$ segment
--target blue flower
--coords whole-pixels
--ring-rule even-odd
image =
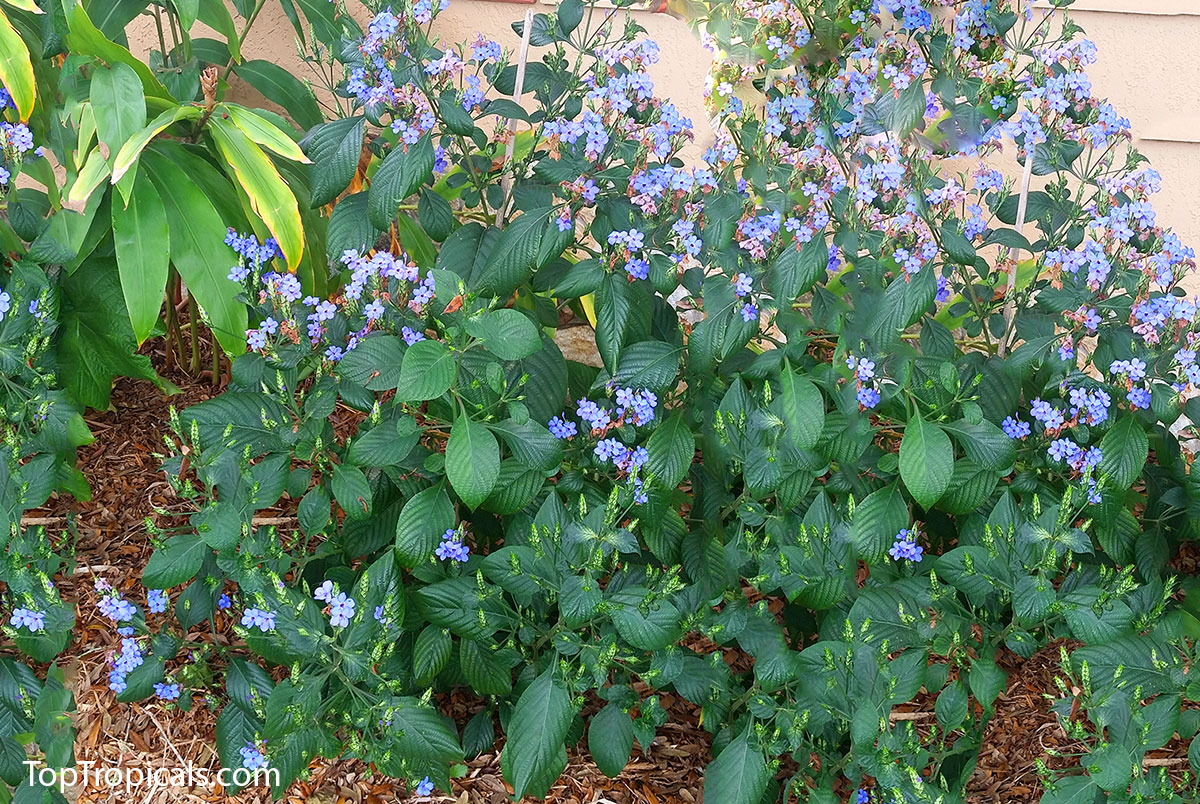
[[[10,621],[10,625],[16,628],[26,627],[30,632],[40,632],[44,630],[44,613],[39,611],[25,608],[18,608],[13,611]]]
[[[314,600],[325,602],[331,602],[336,592],[336,588],[333,582],[329,580],[325,580],[317,589],[313,594]]]
[[[1031,431],[1030,423],[1021,421],[1013,416],[1009,416],[1002,422],[1002,428],[1006,435],[1011,439],[1022,439],[1030,435]]]
[[[455,529],[446,529],[441,542],[435,552],[438,558],[444,560],[451,560],[462,563],[467,561],[469,556],[469,548],[461,540]]]
[[[869,409],[873,409],[880,401],[880,395],[878,391],[873,388],[864,386],[859,389],[856,395],[857,400],[862,407]]]
[[[177,700],[180,696],[181,688],[179,684],[175,683],[169,683],[162,682],[154,684],[154,690],[157,697],[163,700]]]
[[[123,599],[116,591],[111,591],[100,596],[97,606],[103,615],[115,623],[123,623],[132,620],[137,612],[136,606]]]
[[[406,344],[410,346],[420,341],[427,340],[424,334],[414,330],[407,326],[403,326],[401,332],[402,336]]]
[[[354,615],[356,607],[356,601],[344,593],[338,593],[330,602],[330,611],[331,625],[335,627],[343,627],[349,624],[350,620]]]
[[[222,593],[219,598],[217,604],[218,609],[223,610],[228,609],[232,607],[232,599],[228,594]]]
[[[896,537],[893,545],[888,554],[896,561],[906,560],[912,563],[919,563],[923,557],[923,548],[915,542],[916,530],[901,529]]]
[[[431,795],[434,789],[434,785],[427,775],[416,787],[414,791],[417,796],[427,796]]]
[[[238,750],[242,758],[242,767],[253,770],[267,767],[268,763],[265,755],[255,743],[247,743],[247,745]]]
[[[147,608],[152,613],[161,613],[165,611],[169,603],[169,599],[165,591],[157,589],[149,591],[147,597]]]
[[[592,430],[601,430],[607,428],[611,420],[609,413],[598,406],[595,402],[585,399],[580,399],[577,404],[576,412],[578,416],[589,424]]]
[[[548,429],[556,438],[563,439],[571,438],[577,434],[577,425],[558,416],[554,416],[548,423]]]
[[[266,633],[272,631],[275,627],[275,612],[253,608],[249,608],[244,610],[241,621],[241,625],[248,628],[253,628],[257,627],[261,632]]]

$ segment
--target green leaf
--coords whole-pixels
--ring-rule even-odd
[[[414,402],[435,399],[443,394],[453,385],[456,372],[456,360],[453,352],[441,342],[425,339],[408,347],[404,355],[397,387],[397,399],[406,402]]]
[[[308,170],[311,195],[311,206],[317,207],[332,203],[349,185],[356,173],[362,152],[365,117],[359,116],[335,120],[312,129],[301,142],[301,146],[313,162]]]
[[[140,78],[145,96],[171,101],[173,96],[156,77],[148,65],[131,54],[129,50],[111,41],[93,24],[83,3],[76,3],[73,9],[68,13],[69,29],[67,36],[67,45],[73,55],[92,56],[108,64],[122,63],[132,68]]]
[[[235,67],[234,72],[268,99],[282,107],[291,118],[305,131],[323,122],[323,115],[312,92],[298,79],[284,68],[269,61],[261,60],[249,60]]]
[[[358,468],[345,465],[334,465],[331,484],[334,497],[350,519],[364,519],[369,516],[372,508],[372,493],[366,477]]]
[[[191,534],[181,534],[168,539],[152,553],[143,573],[142,582],[148,589],[165,589],[182,584],[192,579],[200,569],[204,558],[211,550],[201,537]]]
[[[648,591],[642,587],[625,588],[609,597],[613,624],[623,639],[638,650],[651,651],[662,649],[676,642],[682,636],[682,615],[674,605],[666,600],[656,600],[643,612],[643,603]]]
[[[474,285],[481,295],[507,298],[539,268],[558,256],[545,257],[543,253],[543,241],[548,226],[554,226],[552,219],[555,211],[551,208],[542,208],[529,211],[515,218],[502,230],[493,247],[483,271],[475,279]]]
[[[154,382],[158,379],[148,358],[136,353],[136,341],[129,324],[116,265],[109,259],[91,261],[87,268],[64,279],[60,315],[58,356],[60,375],[72,397],[81,404],[102,410],[108,407],[114,376],[124,375]]]
[[[428,760],[447,764],[462,758],[462,751],[457,738],[440,714],[435,709],[412,698],[392,699],[392,722],[391,729],[399,754],[407,759]]]
[[[363,339],[355,349],[348,352],[338,364],[337,373],[342,378],[358,384],[372,391],[385,391],[395,389],[401,380],[401,363],[404,353],[401,340],[397,337],[389,335],[373,335]]]
[[[967,717],[969,700],[966,688],[961,680],[956,680],[941,691],[935,702],[935,713],[938,721],[945,730],[952,730],[958,728]]]
[[[0,83],[10,92],[20,120],[27,120],[32,115],[36,99],[35,77],[29,51],[19,34],[9,22],[6,15],[0,10]]]
[[[136,72],[126,64],[118,62],[108,67],[96,67],[90,86],[90,98],[94,114],[98,139],[108,148],[108,164],[113,165],[120,150],[128,140],[140,131],[146,124],[146,103],[141,83]]]
[[[519,360],[533,354],[541,348],[541,338],[537,327],[530,318],[517,310],[509,308],[502,308],[486,312],[481,316],[466,321],[466,328],[469,334],[480,339],[487,350],[503,360]]]
[[[563,37],[568,37],[581,23],[584,15],[585,5],[583,0],[563,0],[559,4],[556,14],[559,31]],[[614,774],[607,774],[614,777]]]
[[[1121,491],[1127,490],[1141,474],[1147,460],[1149,444],[1147,436],[1137,419],[1130,415],[1126,415],[1119,418],[1101,442],[1102,459],[1099,468],[1100,475],[1108,480]]]
[[[431,239],[441,242],[445,241],[454,231],[457,221],[449,202],[441,195],[434,191],[423,187],[418,204],[418,216],[421,226]]]
[[[396,146],[384,159],[372,179],[368,195],[368,214],[370,222],[379,230],[386,230],[396,216],[399,205],[416,191],[432,174],[435,161],[434,149],[431,137],[427,135],[411,146]]]
[[[501,766],[504,777],[514,788],[514,797],[518,799],[527,795],[536,798],[544,797],[553,783],[566,767],[567,759],[564,744],[574,713],[569,692],[554,677],[553,665],[529,685],[520,697],[509,720],[507,740],[501,758]]]
[[[850,538],[861,556],[869,562],[882,560],[901,529],[907,528],[909,524],[909,514],[902,495],[895,484],[876,490],[855,507],[852,521]]]
[[[646,477],[652,478],[655,487],[670,490],[676,488],[686,475],[693,461],[695,452],[695,442],[693,434],[681,415],[674,415],[662,423],[651,435],[645,444],[649,455],[645,468]]]
[[[968,683],[975,698],[984,708],[988,713],[992,711],[994,701],[1004,690],[1008,674],[991,659],[982,657],[973,662],[968,673]]]
[[[774,298],[783,310],[789,309],[796,298],[809,291],[819,278],[826,275],[829,257],[828,247],[823,237],[817,237],[803,245],[797,244],[787,246],[772,264],[768,277],[768,285]]]
[[[150,336],[159,318],[168,271],[170,254],[170,235],[166,213],[157,191],[151,181],[143,175],[134,178],[127,207],[114,198],[112,205],[112,222],[114,246],[122,289],[133,331],[139,345]]]
[[[226,227],[212,202],[192,179],[178,166],[156,154],[146,164],[166,211],[169,228],[172,260],[186,284],[208,316],[210,326],[226,352],[236,354],[244,351],[247,314],[245,306],[235,298],[239,287],[228,280],[229,256],[217,244],[223,243]]]
[[[304,249],[304,239],[300,214],[296,198],[271,161],[261,149],[233,123],[221,116],[215,115],[210,118],[209,129],[222,155],[234,173],[231,177],[246,194],[255,213],[261,218],[276,240],[290,270],[294,271],[298,266]]]
[[[618,704],[610,702],[591,719],[588,730],[588,749],[600,770],[608,777],[613,778],[619,775],[629,761],[634,743],[633,720]]]
[[[402,430],[388,422],[359,433],[351,442],[346,453],[346,462],[360,466],[377,467],[385,467],[399,464],[409,453],[419,440],[420,432],[411,416],[400,421],[404,426]]]
[[[455,527],[455,515],[453,505],[443,489],[439,486],[425,489],[417,493],[405,503],[396,523],[396,555],[406,567],[412,568],[428,562],[446,530]]]
[[[824,401],[820,390],[810,381],[800,376],[785,363],[781,376],[783,418],[787,426],[787,433],[793,445],[801,449],[811,449],[817,442],[824,429],[825,414]]]
[[[981,467],[997,472],[1003,472],[1011,469],[1016,459],[1016,450],[1014,442],[994,423],[985,419],[973,424],[964,419],[943,424],[943,429],[951,435],[960,445],[970,460]]]
[[[240,50],[240,37],[232,16],[225,5],[224,0],[200,0],[198,14],[200,20],[223,36],[231,57],[237,62],[241,61],[242,56]]]
[[[1068,776],[1058,780],[1051,789],[1046,791],[1040,799],[1040,804],[1091,804],[1102,799],[1102,791],[1090,777],[1084,776]]]
[[[445,453],[445,465],[447,477],[455,491],[467,506],[474,509],[486,500],[497,482],[500,467],[498,443],[490,431],[464,414],[459,416],[452,426]]]
[[[931,508],[941,497],[949,486],[953,475],[953,447],[947,435],[937,425],[925,422],[918,412],[908,421],[901,443],[899,457],[900,474],[905,486],[918,504],[927,509]]]
[[[215,732],[216,743],[222,766],[226,768],[241,768],[243,760],[239,752],[242,748],[256,740],[259,724],[255,716],[244,709],[231,703],[226,705],[218,715]],[[236,793],[239,788],[232,785],[227,787],[230,793]]]
[[[347,250],[366,251],[376,243],[381,232],[371,225],[367,215],[368,192],[358,192],[344,198],[336,204],[330,217],[326,234],[326,253],[331,262],[336,260]]]
[[[703,790],[704,801],[721,802],[725,804],[760,804],[770,777],[765,758],[760,751],[751,747],[744,733],[732,740],[706,769]]]

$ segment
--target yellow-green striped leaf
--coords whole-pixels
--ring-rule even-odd
[[[34,74],[29,52],[20,36],[11,24],[4,13],[0,10],[0,80],[11,95],[21,120],[27,120],[32,113],[36,97]]]
[[[255,213],[263,220],[277,242],[291,271],[297,268],[304,251],[303,233],[298,205],[295,196],[265,153],[229,120],[215,116],[211,120],[210,130],[222,155],[233,171],[238,182],[248,197]]]

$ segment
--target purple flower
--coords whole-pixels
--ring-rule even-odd
[[[377,320],[383,316],[384,312],[384,304],[379,300],[374,300],[365,306],[363,312],[367,319],[372,321]]]
[[[425,335],[406,326],[403,326],[401,332],[402,336],[406,344],[410,346],[420,341],[426,340]]]
[[[100,596],[97,606],[102,614],[115,623],[129,622],[137,614],[137,607],[123,599],[115,590]]]
[[[336,591],[334,583],[329,580],[325,580],[316,590],[313,595],[315,600],[328,603],[331,602]]]
[[[427,775],[415,788],[415,795],[422,797],[431,795],[434,789],[434,785]]]
[[[433,299],[435,287],[434,278],[432,272],[428,272],[425,279],[414,289],[412,298],[413,302],[419,305],[424,305]]]
[[[264,349],[266,345],[267,337],[265,333],[258,329],[251,329],[246,331],[246,337],[247,347],[252,351],[258,351]]]
[[[1148,409],[1151,404],[1151,392],[1145,388],[1138,387],[1130,390],[1127,395],[1127,399],[1130,403],[1133,409]]]
[[[643,259],[637,258],[633,258],[626,262],[625,268],[626,272],[633,278],[643,280],[648,278],[649,272],[649,263]]]
[[[1035,398],[1031,404],[1030,414],[1033,418],[1042,423],[1045,430],[1056,430],[1066,422],[1061,412],[1054,408],[1050,403],[1039,398]]]
[[[758,308],[752,303],[747,303],[742,306],[740,312],[741,316],[745,322],[748,322],[756,320],[759,314]]]
[[[455,529],[446,529],[441,542],[435,552],[438,558],[444,560],[451,560],[462,563],[467,561],[469,556],[469,549],[461,540]]]

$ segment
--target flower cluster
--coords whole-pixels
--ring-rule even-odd
[[[318,587],[313,596],[315,600],[327,603],[330,617],[330,622],[333,627],[343,627],[349,624],[355,613],[356,603],[353,598],[338,590],[336,586],[332,581],[326,580]]]
[[[253,608],[245,608],[240,622],[242,626],[248,629],[256,628],[261,632],[266,633],[274,630],[276,613],[272,611]]]
[[[875,408],[880,402],[880,394],[877,387],[876,363],[869,359],[851,354],[847,357],[846,364],[853,374],[857,389],[856,398],[860,406],[865,409]]]
[[[460,533],[454,527],[445,531],[435,553],[438,559],[464,563],[468,560],[470,552],[469,548],[463,541]]]
[[[40,632],[44,630],[45,624],[45,616],[44,612],[25,608],[17,608],[13,610],[10,620],[10,625],[15,628],[20,628],[24,627],[33,632]]]
[[[901,529],[897,534],[893,544],[888,553],[894,561],[906,561],[912,563],[919,563],[923,557],[923,547],[915,542],[918,534],[917,528],[911,529]]]

